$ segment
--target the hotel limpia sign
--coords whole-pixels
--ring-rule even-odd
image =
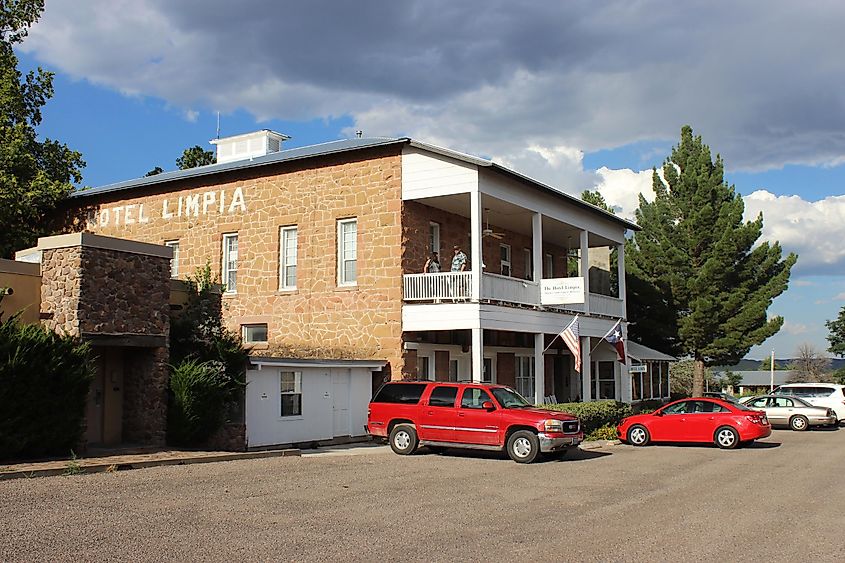
[[[546,305],[571,304],[584,303],[584,281],[582,277],[571,277],[569,278],[562,278],[542,279],[540,287],[540,296],[541,304]]]
[[[230,192],[226,190],[210,191],[164,199],[160,203],[152,204],[143,203],[118,205],[101,208],[88,216],[89,225],[102,227],[115,226],[123,226],[137,224],[146,224],[155,219],[170,220],[176,217],[204,217],[212,214],[225,215],[231,215],[237,213],[245,213],[247,209],[242,188],[239,187]]]

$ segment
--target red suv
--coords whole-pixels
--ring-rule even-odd
[[[564,454],[570,447],[575,447],[584,440],[579,419],[569,414],[535,407],[509,387],[477,383],[403,382],[390,382],[381,387],[369,405],[367,431],[373,436],[388,438],[392,451],[401,455],[410,455],[420,446],[469,448],[500,451],[506,449],[511,459],[519,463],[531,463],[542,453]]]

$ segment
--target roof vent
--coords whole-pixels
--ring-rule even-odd
[[[211,144],[216,145],[217,157],[217,163],[222,163],[234,161],[251,159],[280,151],[283,141],[288,140],[289,136],[268,129],[264,129],[259,131],[233,136],[211,140]]]

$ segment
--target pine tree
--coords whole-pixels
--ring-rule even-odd
[[[654,169],[653,178],[655,200],[649,204],[641,195],[636,217],[641,228],[626,245],[630,331],[635,340],[677,355],[691,357],[694,361],[693,395],[702,394],[705,366],[735,364],[754,346],[776,333],[784,323],[782,317],[767,318],[766,312],[773,300],[787,289],[790,272],[797,259],[794,253],[783,259],[780,244],[764,242],[754,246],[762,233],[763,218],[761,213],[754,221],[743,222],[744,203],[741,196],[724,179],[724,165],[719,155],[713,162],[709,149],[688,125],[681,129],[681,140],[663,166],[663,178]]]
[[[825,324],[829,331],[829,335],[826,337],[830,344],[828,351],[841,357],[845,357],[845,307],[842,307],[836,320],[828,320]]]

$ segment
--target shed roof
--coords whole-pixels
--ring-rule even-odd
[[[635,360],[640,361],[654,360],[665,361],[676,361],[677,358],[650,348],[633,341],[629,341],[625,343],[626,345],[626,352],[628,356]]]

